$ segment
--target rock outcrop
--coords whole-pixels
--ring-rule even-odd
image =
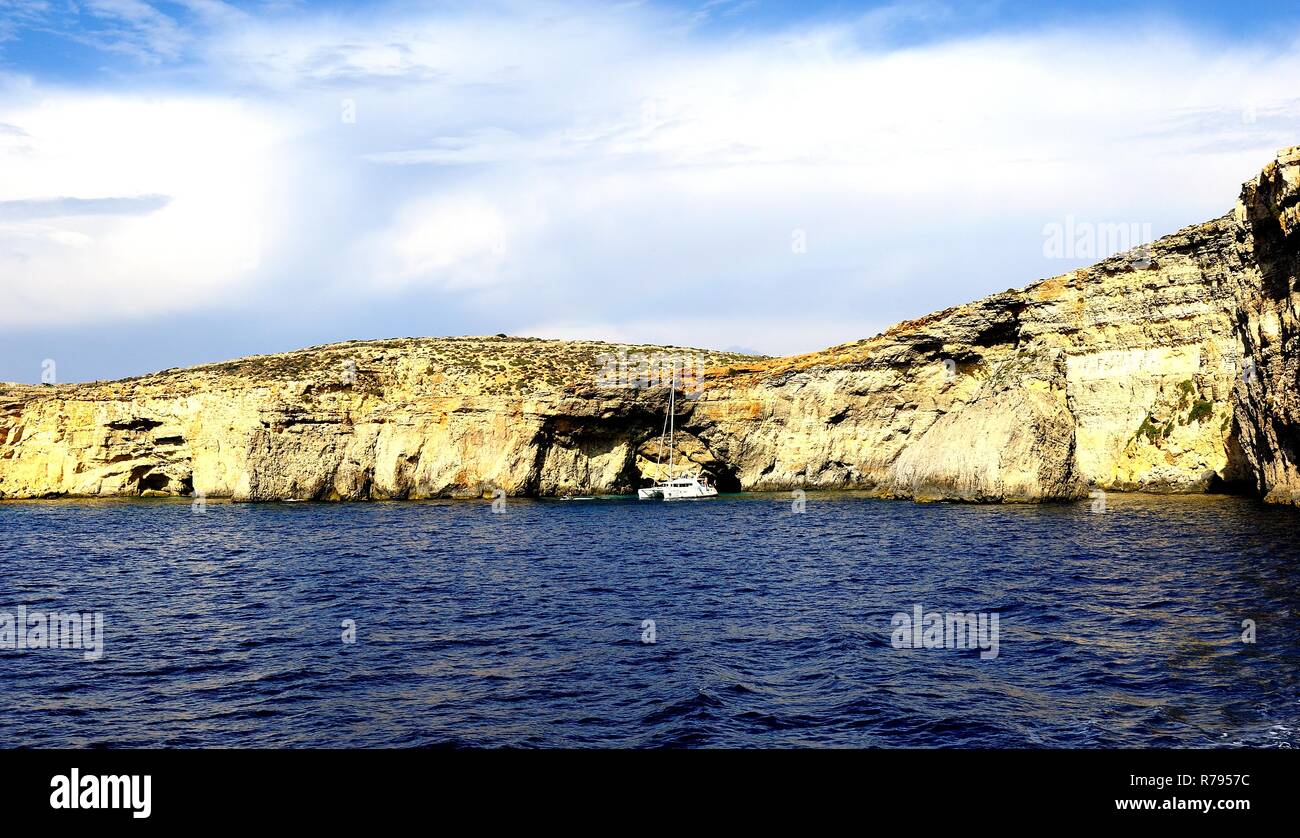
[[[982,501],[1029,501],[1079,497],[1092,489],[1198,493],[1235,487],[1279,502],[1300,503],[1300,320],[1296,284],[1300,266],[1300,154],[1300,148],[1284,151],[1247,185],[1232,213],[1082,269],[899,325],[873,338],[807,355],[770,359],[689,349],[511,338],[409,339],[339,344],[104,383],[50,386],[0,385],[0,498],[200,494],[246,501],[286,499],[385,499],[583,492],[629,492],[647,479],[659,454],[714,477],[724,490],[857,488],[883,496]],[[679,401],[677,450],[657,451],[668,388],[651,373],[636,381],[608,374],[615,358],[639,356],[650,370],[668,363],[708,367]]]
[[[1300,146],[1279,153],[1257,178],[1245,185],[1233,221],[1239,249],[1252,257],[1234,277],[1236,285],[1234,318],[1245,357],[1242,374],[1234,384],[1234,404],[1238,441],[1246,459],[1255,490],[1271,501],[1300,504],[1300,292],[1296,287],[1300,269]]]

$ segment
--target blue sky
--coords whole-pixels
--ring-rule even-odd
[[[1095,261],[1086,254],[1063,259],[1044,250],[1045,231],[1065,223],[1135,225],[1157,236],[1228,211],[1238,189],[1279,147],[1300,143],[1300,8],[1293,3],[965,3],[389,3],[383,4],[113,0],[0,3],[0,380],[38,381],[45,358],[56,360],[61,380],[90,380],[354,338],[499,332],[796,352],[869,336],[895,322]]]

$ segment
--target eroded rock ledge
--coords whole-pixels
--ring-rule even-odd
[[[679,456],[713,476],[724,490],[856,488],[886,496],[981,501],[1030,501],[1079,497],[1092,488],[1196,493],[1234,486],[1277,502],[1300,503],[1300,327],[1296,284],[1300,266],[1300,147],[1284,151],[1245,187],[1233,212],[1096,265],[895,326],[877,337],[807,355],[768,359],[697,350],[508,338],[407,339],[339,344],[110,382],[46,387],[0,384],[0,498],[201,494],[242,500],[468,497],[491,493],[631,492],[653,462],[667,389],[599,386],[600,355],[622,351],[704,357],[709,367],[696,398],[681,401]]]

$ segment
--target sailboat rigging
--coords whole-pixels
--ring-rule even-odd
[[[638,493],[638,499],[669,500],[717,496],[717,489],[708,483],[707,479],[694,474],[679,474],[676,468],[675,429],[675,410],[676,372],[674,368],[670,387],[669,402],[665,417],[664,428],[661,434],[656,461],[656,483],[652,486],[640,489]],[[668,476],[665,480],[662,464],[665,442],[669,453]]]

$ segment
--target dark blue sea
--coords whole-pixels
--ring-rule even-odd
[[[0,747],[407,747],[411,746],[636,747],[860,746],[871,747],[1290,747],[1300,741],[1300,513],[1239,498],[1110,496],[1105,513],[1093,513],[1089,502],[1032,506],[923,505],[844,494],[808,494],[805,514],[794,514],[787,495],[748,495],[689,502],[512,500],[496,515],[487,501],[236,505],[212,502],[199,514],[184,500],[0,502],[0,612],[102,612],[103,656],[93,661],[76,649],[0,649]],[[991,659],[975,648],[894,648],[892,618],[919,605],[925,611],[998,614],[999,654]],[[1243,642],[1244,620],[1254,621],[1255,643]],[[353,621],[356,642],[344,642],[345,621]]]

